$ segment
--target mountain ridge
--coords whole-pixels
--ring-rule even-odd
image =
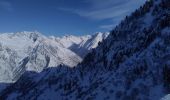
[[[65,65],[72,67],[76,66],[76,65],[82,61],[83,56],[85,56],[92,48],[96,47],[96,45],[85,51],[81,56],[74,51],[68,48],[71,46],[75,44],[77,45],[73,48],[76,48],[76,51],[83,48],[79,48],[81,41],[86,42],[90,39],[93,40],[90,35],[88,36],[84,36],[78,37],[74,36],[70,36],[60,37],[62,38],[51,36],[47,37],[38,32],[31,32],[23,31],[25,32],[10,33],[0,34],[0,51],[1,67],[0,65],[1,70],[1,74],[0,81],[5,82],[13,80],[15,81],[23,73],[27,70],[30,70],[39,72],[48,67],[54,67],[60,65],[60,64]],[[104,38],[102,37],[97,37],[96,35],[96,38]],[[14,76],[15,77],[17,78],[15,80]],[[83,49],[87,49],[84,47]],[[95,41],[98,42],[100,41]],[[65,44],[70,44],[68,45]]]
[[[115,29],[111,31],[110,35],[103,42],[99,43],[99,45],[96,49],[92,49],[92,52],[86,55],[82,63],[80,63],[77,67],[71,68],[64,66],[59,66],[55,68],[49,68],[45,70],[38,74],[31,72],[26,72],[17,82],[13,84],[2,92],[0,98],[7,100],[12,100],[21,99],[32,100],[36,99],[39,100],[43,100],[47,99],[52,100],[55,98],[65,100],[121,100],[158,100],[170,93],[170,79],[169,75],[170,71],[170,61],[169,57],[170,51],[170,40],[169,42],[170,34],[170,22],[169,24],[170,18],[169,16],[170,8],[169,6],[170,2],[169,0],[149,0],[142,6],[129,16],[126,17]]]

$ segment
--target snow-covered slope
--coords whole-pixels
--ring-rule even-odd
[[[52,100],[56,98],[60,100],[159,100],[166,95],[170,93],[170,26],[170,5],[170,0],[148,0],[145,5],[141,7],[129,16],[123,21],[111,32],[107,39],[100,43],[98,47],[91,52],[85,56],[83,62],[76,67],[72,68],[61,66],[54,68],[49,68],[40,73],[30,72],[26,72],[18,81],[7,88],[1,93],[0,98],[7,100]]]
[[[170,100],[170,94],[169,94],[165,96],[160,100]]]
[[[84,58],[86,55],[88,53],[93,49],[97,47],[100,42],[101,42],[107,38],[109,34],[108,32],[104,33],[99,32],[95,34],[90,36],[82,37],[83,38],[87,38],[82,40],[84,41],[82,41],[77,44],[78,43],[74,43],[74,45],[72,45],[68,48],[73,51],[80,56]]]
[[[85,47],[79,48],[82,42],[91,42],[89,41],[90,39],[92,43],[93,41],[92,36],[83,36],[79,37],[73,36],[65,36],[61,38],[57,37],[52,37],[54,36],[47,37],[43,35],[38,32],[19,32],[17,33],[8,33],[0,34],[0,82],[11,82],[13,79],[14,81],[18,79],[20,75],[22,75],[26,70],[39,72],[48,67],[54,67],[60,65],[60,64],[65,65],[72,67],[75,66],[82,61],[82,59],[91,49],[96,47],[98,45],[91,45],[90,50],[88,47],[85,53],[84,51],[82,56],[80,56],[75,50],[74,52],[71,48],[70,50],[71,46],[75,45],[78,47],[73,47],[80,52]],[[96,35],[96,38],[102,38],[97,41],[94,41],[98,43],[104,37],[97,37]]]

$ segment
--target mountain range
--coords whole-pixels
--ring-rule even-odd
[[[93,49],[86,55],[81,63],[74,67],[69,67],[66,65],[60,65],[56,67],[51,67],[43,70],[42,72],[38,73],[34,71],[27,71],[14,83],[1,85],[10,85],[2,91],[0,97],[3,100],[52,100],[56,99],[63,100],[159,100],[163,97],[168,98],[168,94],[170,93],[170,5],[170,0],[148,0],[145,4],[138,9],[129,16],[128,16],[117,26],[111,31],[108,37],[98,44],[97,48]],[[71,49],[74,51],[75,49]]]
[[[81,36],[74,36],[70,35],[61,37],[48,36],[50,37],[45,36],[38,32],[28,32],[24,31],[26,32],[10,33],[6,33],[0,34],[0,82],[11,82],[15,81],[26,71],[33,71],[40,72],[44,69],[50,67],[54,67],[60,65],[66,65],[70,67],[74,67],[75,66],[82,61],[83,57],[94,48],[97,47],[99,41],[100,42],[107,37],[109,33],[101,33],[99,32],[93,35]]]

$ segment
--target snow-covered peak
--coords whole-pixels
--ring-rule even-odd
[[[90,35],[82,36],[77,37],[79,36],[68,35],[66,36],[56,38],[56,41],[62,43],[60,44],[67,48],[71,47],[73,44],[79,44],[83,41],[86,41],[92,37]]]
[[[109,32],[104,33],[100,32],[98,32],[92,35],[79,36],[69,35],[61,37],[53,37],[55,36],[48,37],[53,40],[54,40],[58,43],[65,48],[69,48],[71,50],[75,53],[79,55],[79,56],[83,58],[87,53],[91,51],[91,49],[96,48],[98,45],[98,43],[105,39],[106,39],[109,34]]]
[[[88,43],[84,43],[80,45],[83,46],[85,45],[86,49],[87,47],[89,51],[91,49],[93,48],[96,48],[97,47],[99,42],[103,42],[101,41],[105,39],[108,37],[109,33],[109,32],[104,33],[98,32],[96,34],[92,35],[91,40],[90,39]]]
[[[21,74],[27,70],[32,71],[40,72],[45,68],[50,67],[54,67],[60,65],[66,65],[72,67],[76,66],[77,64],[81,62],[83,57],[89,52],[90,52],[90,49],[84,50],[87,48],[81,47],[83,48],[79,48],[81,43],[83,42],[87,42],[94,41],[90,38],[93,37],[89,35],[85,36],[79,36],[81,37],[71,35],[69,36],[58,37],[50,36],[49,37],[45,36],[38,32],[31,32],[23,31],[25,32],[9,33],[0,34],[0,81],[4,82],[11,81],[12,79],[16,80]],[[82,56],[79,53],[79,51],[83,51]],[[74,50],[70,47],[73,47],[74,45]]]
[[[18,32],[13,34],[14,37],[26,37],[31,39],[35,42],[38,38],[39,37],[45,37],[39,32],[36,31],[32,32],[24,31],[22,32]]]

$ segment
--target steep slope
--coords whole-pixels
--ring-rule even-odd
[[[97,47],[99,43],[106,39],[108,37],[109,33],[108,32],[104,33],[99,32],[93,35],[85,37],[89,39],[88,40],[84,39],[82,39],[84,40],[78,43],[80,44],[76,44],[75,42],[75,44],[70,46],[69,49],[70,49],[80,56],[80,57],[84,58],[85,57],[87,53],[91,52],[91,50]]]
[[[1,48],[1,53],[0,51],[1,57],[1,66],[0,64],[1,72],[0,81],[5,82],[16,80],[21,75],[26,71],[24,70],[30,70],[39,72],[43,70],[44,68],[49,67],[58,66],[56,65],[62,64],[70,66],[74,66],[78,63],[81,62],[81,58],[78,56],[73,52],[66,48],[60,46],[57,42],[53,41],[52,41],[46,37],[38,33],[26,32],[20,32],[22,33],[10,34],[1,34],[0,38]]]
[[[76,67],[72,68],[61,66],[55,68],[51,68],[47,69],[40,73],[31,72],[27,72],[15,83],[9,87],[4,90],[1,94],[0,98],[10,100],[18,100],[16,99],[25,100],[52,100],[55,98],[65,100],[76,100],[74,99],[83,100],[126,100],[159,100],[165,95],[170,93],[170,76],[169,78],[170,70],[170,15],[170,0],[149,0],[141,7],[133,13],[123,21],[113,30],[106,40],[99,44],[99,46],[90,53],[84,58],[83,62]]]
[[[44,68],[50,67],[54,67],[60,65],[60,64],[65,65],[72,67],[75,66],[82,61],[83,56],[79,56],[79,54],[76,54],[76,51],[71,51],[73,50],[69,49],[71,46],[76,44],[78,46],[82,41],[85,42],[90,40],[93,41],[93,39],[91,39],[91,36],[83,36],[79,37],[73,36],[69,36],[61,38],[55,37],[47,37],[37,32],[20,32],[16,33],[10,33],[0,34],[0,82],[9,82],[17,80],[26,70],[31,71],[41,72]],[[84,56],[85,55],[92,49],[88,49],[88,51],[84,52]],[[79,47],[74,47],[81,51]],[[96,44],[95,46],[91,45],[96,48]],[[103,37],[98,37],[101,38]]]

